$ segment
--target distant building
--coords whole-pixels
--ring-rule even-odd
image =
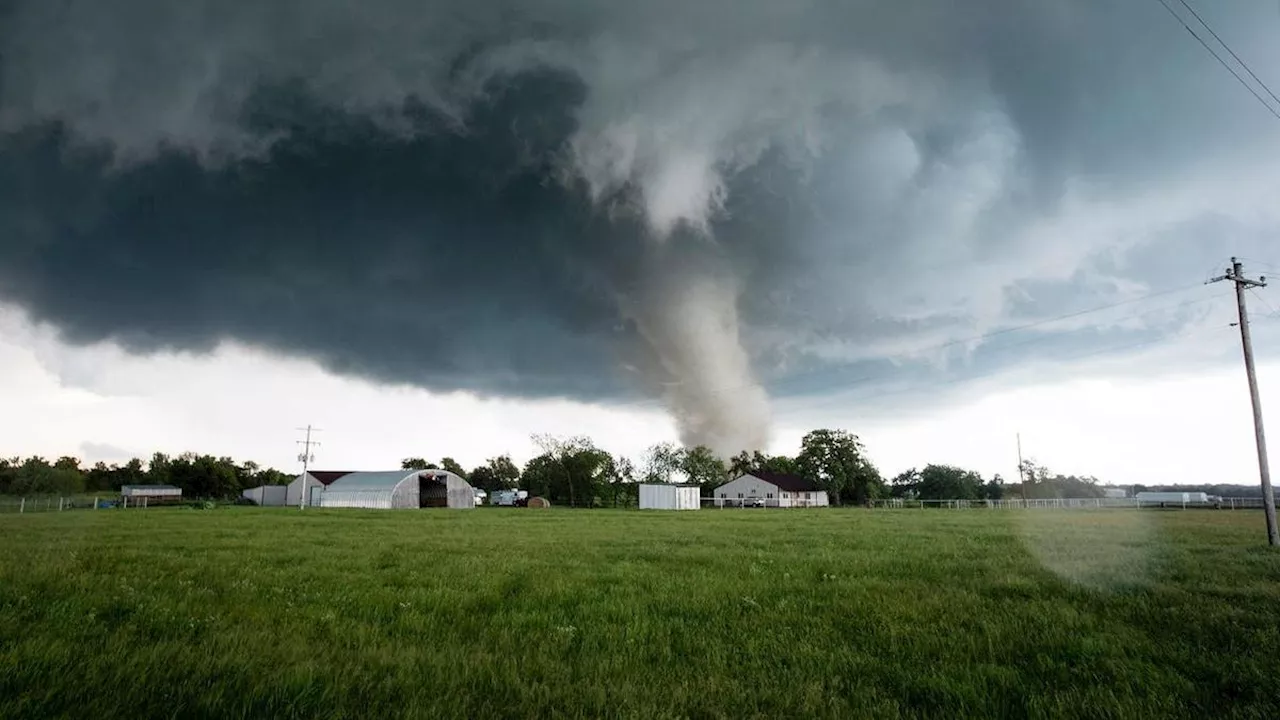
[[[312,504],[327,508],[378,508],[383,509],[445,507],[459,509],[475,509],[475,489],[458,475],[444,470],[395,470],[382,472],[355,472],[333,473],[334,477],[319,488],[310,487]],[[329,476],[323,472],[308,473],[318,481]]]
[[[301,499],[300,495],[305,487],[307,496],[306,505],[311,506],[319,505],[319,497],[326,487],[340,478],[352,474],[352,471],[308,471],[305,476],[301,475],[288,485],[283,504],[290,506],[298,506]]]
[[[142,503],[152,504],[160,502],[173,502],[180,501],[182,497],[182,489],[175,486],[169,485],[126,485],[121,487],[121,496],[127,504]]]
[[[818,487],[814,481],[798,476],[778,473],[756,472],[743,475],[715,489],[713,496],[716,506],[754,506],[787,508],[802,507],[825,507],[829,505],[828,493]]]
[[[289,486],[283,485],[264,485],[247,489],[242,492],[242,496],[260,506],[285,506]]]
[[[1123,499],[1128,497],[1128,491],[1122,488],[1104,488],[1103,490],[1105,499]]]
[[[700,487],[695,485],[654,484],[640,484],[639,489],[639,509],[677,510],[699,510],[701,506]]]
[[[1139,505],[1162,505],[1169,504],[1173,505],[1206,504],[1210,502],[1209,496],[1203,492],[1140,492],[1136,495]]]

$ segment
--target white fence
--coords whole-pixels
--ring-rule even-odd
[[[163,498],[156,501],[147,497],[130,498],[112,494],[92,496],[81,495],[65,496],[0,497],[0,514],[13,513],[22,514],[40,512],[57,512],[73,510],[128,509],[154,507],[166,507],[193,502],[202,502],[203,498],[184,498],[179,502],[172,499]]]
[[[890,509],[1090,509],[1113,508],[1173,508],[1186,509],[1199,508],[1222,509],[1257,509],[1262,507],[1262,498],[1212,498],[1206,502],[1181,502],[1140,500],[1136,498],[1050,498],[1036,499],[966,500],[962,499],[944,500],[887,499],[873,501],[874,507]]]
[[[12,497],[0,498],[0,513],[13,513],[58,512],[77,509],[94,509],[98,504],[98,498],[88,498],[81,496],[37,496],[33,497]]]

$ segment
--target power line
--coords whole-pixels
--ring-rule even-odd
[[[1220,37],[1214,30],[1186,0],[1179,0],[1180,4],[1192,14],[1200,24],[1204,26],[1216,41],[1220,43],[1257,83],[1261,87],[1265,90],[1276,103],[1280,104],[1280,98],[1270,88],[1232,48],[1229,44]]]
[[[1270,312],[1267,317],[1280,318],[1280,312],[1266,300],[1264,296],[1251,287],[1247,289],[1251,294],[1265,306],[1267,307]]]
[[[1235,77],[1237,81],[1257,99],[1270,114],[1280,121],[1280,112],[1274,107],[1245,80],[1218,52],[1214,50],[1206,40],[1192,28],[1182,16],[1178,14],[1166,0],[1157,0],[1165,9],[1173,17],[1227,70]]]

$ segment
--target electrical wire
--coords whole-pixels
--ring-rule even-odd
[[[1203,27],[1211,34],[1214,39],[1224,47],[1227,51],[1253,79],[1279,105],[1280,99],[1271,89],[1231,47],[1228,43],[1219,36],[1214,30],[1186,0],[1179,0],[1180,4],[1188,10]]]
[[[1260,302],[1267,307],[1270,312],[1267,317],[1276,318],[1280,318],[1280,313],[1262,294],[1257,292],[1255,288],[1249,288],[1249,292]]]
[[[1190,24],[1165,0],[1156,0],[1165,8],[1167,12],[1185,28],[1224,68],[1228,70],[1245,89],[1249,91],[1268,112],[1278,120],[1280,120],[1280,111],[1274,107],[1251,85],[1245,80],[1243,76],[1222,57],[1218,52],[1214,50],[1206,40],[1192,28]]]

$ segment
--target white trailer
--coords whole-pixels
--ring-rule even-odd
[[[697,510],[701,506],[699,486],[695,485],[651,484],[640,484],[639,489],[639,509],[680,510]]]
[[[490,496],[490,501],[491,505],[502,506],[515,506],[527,500],[529,495],[527,490],[500,490],[493,492]]]
[[[1136,496],[1139,505],[1148,505],[1159,504],[1172,505],[1205,504],[1210,502],[1209,496],[1203,492],[1139,492]]]

